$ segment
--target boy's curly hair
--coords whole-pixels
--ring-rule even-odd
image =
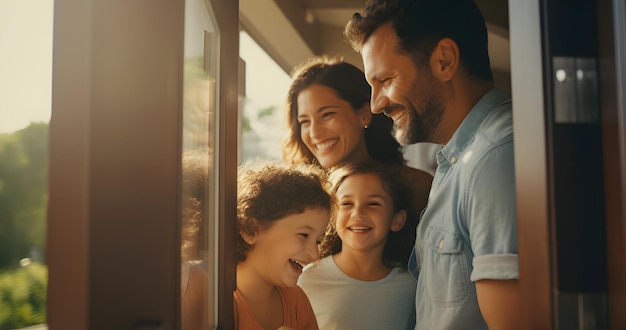
[[[262,160],[258,159],[240,166],[238,170],[237,191],[237,223],[238,231],[237,256],[239,262],[246,260],[247,252],[254,247],[243,239],[242,234],[253,235],[271,226],[273,222],[292,214],[303,213],[306,209],[321,208],[331,210],[331,204],[330,197],[325,188],[327,182],[326,172],[314,165],[290,165],[282,162]]]

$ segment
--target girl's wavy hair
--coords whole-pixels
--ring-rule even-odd
[[[363,72],[353,65],[336,58],[320,57],[313,57],[302,64],[292,72],[292,82],[288,91],[286,103],[286,122],[288,126],[288,134],[283,143],[282,154],[285,161],[295,164],[320,164],[301,139],[301,130],[298,118],[297,98],[302,91],[313,85],[320,85],[328,87],[334,90],[339,98],[349,103],[355,112],[370,102],[371,88],[367,81]],[[395,139],[393,135],[393,120],[382,114],[374,114],[370,123],[365,131],[365,142],[369,155],[374,159],[382,163],[400,165],[406,163],[402,151],[402,147]]]
[[[237,226],[238,230],[237,255],[238,261],[244,261],[249,250],[253,249],[253,245],[247,243],[243,238],[242,233],[252,236],[270,227],[274,222],[292,214],[301,213],[308,209],[319,208],[331,210],[331,199],[327,191],[327,177],[325,171],[314,165],[291,165],[281,162],[257,159],[241,165],[238,170],[237,187]]]
[[[334,255],[342,250],[342,242],[336,231],[336,224],[338,212],[338,201],[336,195],[337,190],[348,177],[359,174],[371,174],[377,177],[380,181],[384,190],[389,194],[393,203],[394,214],[402,210],[406,210],[407,216],[406,221],[402,229],[396,232],[390,231],[383,252],[383,262],[390,267],[401,267],[405,270],[415,241],[418,215],[412,206],[411,191],[402,178],[395,167],[391,167],[374,161],[364,161],[333,168],[329,174],[330,190],[335,210],[332,214],[326,234],[320,246],[320,257]]]

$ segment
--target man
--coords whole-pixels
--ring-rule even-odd
[[[442,144],[443,148],[437,153],[437,167],[428,203],[418,227],[414,253],[409,262],[409,269],[417,280],[416,301],[416,329],[513,329],[519,326],[519,305],[516,208],[511,100],[508,92],[494,88],[487,47],[487,32],[482,14],[471,0],[371,0],[362,13],[356,13],[346,27],[345,34],[355,49],[361,53],[367,79],[372,87],[371,108],[374,113],[383,112],[394,120],[396,139],[404,145],[425,141]]]

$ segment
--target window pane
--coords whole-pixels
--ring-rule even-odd
[[[0,330],[23,328],[39,324],[38,329],[46,329],[46,292],[48,279],[45,261],[45,251],[48,163],[48,126],[51,104],[52,34],[53,0],[2,0],[0,4],[0,88]]]
[[[240,32],[240,56],[245,63],[245,95],[241,103],[242,111],[241,145],[241,162],[259,157],[269,159],[281,159],[281,144],[286,134],[286,125],[284,121],[284,106],[288,88],[291,81],[289,75],[273,61],[265,51],[245,32]]]
[[[207,329],[215,323],[215,298],[216,261],[215,257],[217,244],[215,237],[217,222],[213,200],[215,195],[214,164],[215,109],[217,103],[216,82],[219,78],[217,61],[219,36],[211,8],[202,0],[186,0],[185,25],[183,104],[183,136],[181,214],[181,329]]]

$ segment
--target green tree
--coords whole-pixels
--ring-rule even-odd
[[[26,128],[13,133],[0,135],[0,269],[16,266],[20,259],[28,256],[32,247],[44,252],[47,196],[48,140],[49,125],[45,123],[34,123]]]

